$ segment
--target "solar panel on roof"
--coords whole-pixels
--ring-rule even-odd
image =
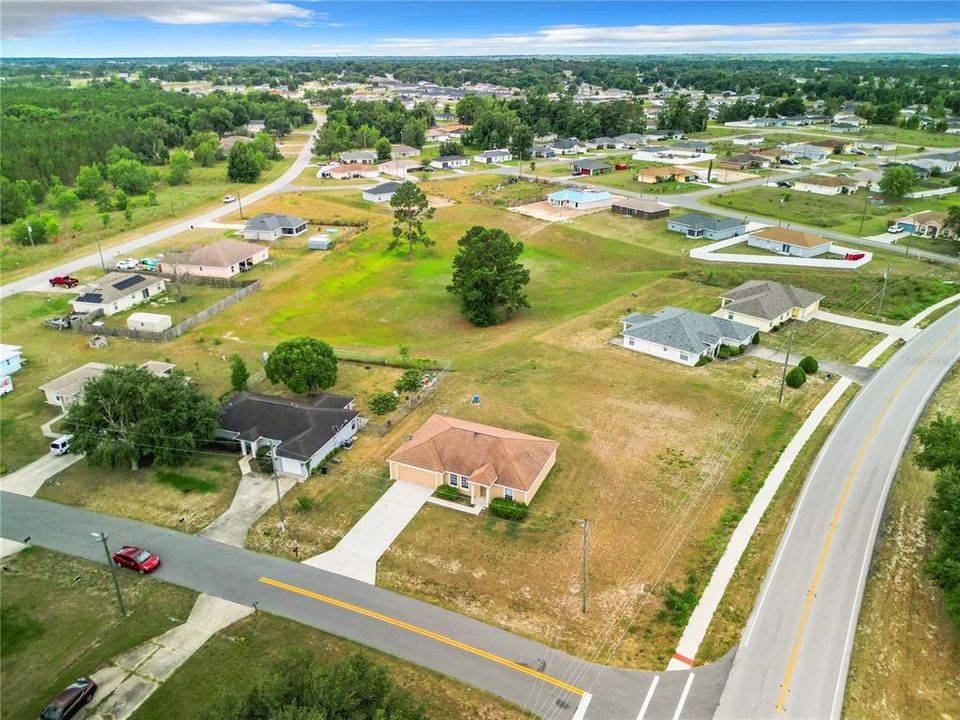
[[[102,300],[102,295],[94,293],[86,293],[77,298],[76,302],[89,303],[99,304]]]
[[[135,275],[113,284],[113,287],[120,292],[145,280],[142,275]]]

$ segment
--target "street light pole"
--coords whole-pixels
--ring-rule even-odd
[[[116,570],[107,545],[107,541],[109,536],[105,533],[92,532],[91,535],[102,542],[106,557],[108,566],[110,570],[118,603],[121,616],[125,618],[126,612],[121,591],[116,573]]]

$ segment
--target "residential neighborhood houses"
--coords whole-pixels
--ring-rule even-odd
[[[684,234],[686,238],[695,239],[723,240],[743,234],[747,226],[746,220],[724,217],[714,217],[697,214],[686,214],[681,216],[669,218],[667,225],[667,230]]]
[[[283,237],[294,237],[307,232],[307,221],[294,216],[272,213],[261,213],[248,221],[244,227],[243,234],[247,240],[262,241],[274,241]]]
[[[722,344],[740,349],[754,340],[758,331],[755,326],[680,308],[667,307],[652,315],[639,312],[631,313],[622,319],[621,344],[627,349],[690,366],[696,365],[704,359],[716,357]]]
[[[824,296],[799,288],[772,281],[751,280],[721,294],[721,307],[713,313],[714,316],[753,326],[762,331],[769,332],[791,319],[808,321],[819,308]]]
[[[269,248],[228,238],[222,238],[206,245],[198,246],[181,253],[172,253],[160,260],[160,272],[170,274],[175,276],[181,274],[203,277],[229,278],[251,269],[256,265],[267,260],[269,256]]]
[[[121,312],[161,294],[165,291],[167,279],[161,277],[121,272],[111,272],[87,284],[84,291],[72,302],[73,310],[78,313],[90,313],[99,312],[106,316]]]
[[[766,249],[779,254],[805,258],[810,258],[830,252],[833,242],[827,238],[803,231],[784,227],[768,227],[750,233],[747,237],[747,244],[751,247]]]

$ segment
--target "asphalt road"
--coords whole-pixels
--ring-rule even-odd
[[[852,402],[821,451],[807,479],[747,625],[715,717],[720,718],[840,718],[851,651],[865,583],[890,485],[912,430],[925,405],[951,366],[960,359],[960,308],[956,308],[924,330],[886,363]]]
[[[18,542],[30,537],[30,544],[104,563],[103,549],[89,533],[108,532],[113,546],[128,543],[145,546],[162,557],[163,563],[156,578],[283,616],[405,659],[501,697],[548,720],[579,718],[612,720],[632,719],[641,718],[711,718],[717,705],[732,656],[692,671],[661,673],[604,668],[451,611],[316,568],[226,545],[201,537],[6,492],[0,493],[0,534]],[[585,691],[591,695],[585,715],[575,715]]]
[[[133,254],[135,250],[154,244],[187,231],[193,227],[217,220],[235,212],[240,208],[237,200],[218,207],[117,245],[104,249],[103,258],[109,270],[118,258]],[[96,251],[85,256],[65,262],[10,283],[0,286],[0,298],[4,298],[47,282],[49,276],[74,273],[87,267],[100,265],[100,255]],[[239,202],[246,204],[251,204],[280,191],[296,179],[307,166],[311,158],[316,129],[309,137],[291,166],[277,179],[258,189],[242,195]],[[317,116],[318,130],[324,120]]]

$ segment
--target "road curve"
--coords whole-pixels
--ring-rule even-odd
[[[193,227],[217,220],[238,210],[240,205],[235,201],[175,223],[117,245],[104,249],[104,257],[109,267],[113,266],[111,260],[119,256],[131,254],[136,250],[159,242],[187,231]],[[96,251],[82,257],[57,265],[10,283],[0,286],[0,298],[4,298],[45,283],[51,275],[62,275],[74,273],[88,267],[100,264],[100,255]],[[307,166],[312,156],[313,141],[317,131],[322,126],[323,118],[317,116],[317,127],[307,140],[291,166],[279,178],[260,188],[242,196],[239,202],[251,204],[280,191],[296,179]]]
[[[852,645],[866,580],[888,492],[917,419],[950,367],[960,359],[960,308],[955,308],[923,331],[891,358],[853,400],[820,452],[797,503],[748,622],[715,717],[719,720],[754,718],[840,718]]]

